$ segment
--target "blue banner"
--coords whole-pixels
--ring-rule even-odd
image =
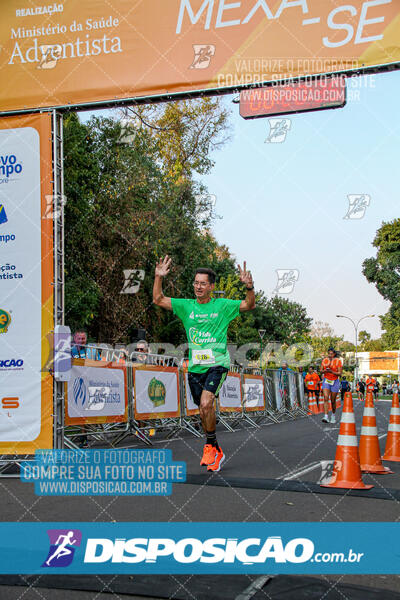
[[[400,523],[153,523],[51,523],[0,523],[0,573],[5,574],[185,574],[362,574],[398,574],[400,570]]]

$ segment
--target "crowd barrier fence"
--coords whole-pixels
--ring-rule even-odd
[[[167,439],[178,435],[184,430],[197,437],[203,437],[199,408],[194,402],[190,392],[186,363],[171,356],[133,352],[128,355],[123,351],[98,348],[91,346],[90,358],[73,359],[71,377],[65,388],[64,446],[76,449],[82,439],[109,447],[123,447],[136,446],[138,439],[146,445],[152,445],[154,434],[163,433]],[[277,424],[285,420],[307,417],[308,403],[305,395],[302,375],[291,371],[251,368],[243,368],[232,364],[216,403],[217,422],[227,430],[232,432],[239,427],[259,428],[263,424]]]

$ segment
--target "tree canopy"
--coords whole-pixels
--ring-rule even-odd
[[[374,283],[379,293],[387,300],[391,303],[390,309],[385,315],[381,316],[381,324],[385,332],[382,337],[381,343],[382,347],[377,349],[391,349],[398,348],[400,344],[400,219],[396,219],[390,222],[384,222],[377,232],[372,244],[377,250],[377,254],[375,258],[369,258],[364,261],[363,266],[363,272],[365,276],[370,283]]]
[[[217,274],[217,290],[224,291],[227,298],[244,298],[245,293],[237,273],[234,258],[226,246],[217,242],[210,229],[213,217],[212,199],[204,185],[196,180],[196,176],[209,172],[213,165],[211,152],[221,147],[229,137],[228,113],[218,98],[171,103],[156,108],[142,107],[133,109],[120,118],[93,117],[86,123],[81,123],[75,113],[68,114],[64,121],[65,192],[67,199],[65,210],[65,229],[66,321],[72,329],[85,328],[93,341],[113,344],[131,342],[134,329],[145,328],[149,341],[165,341],[176,345],[186,341],[182,323],[170,312],[162,310],[152,304],[152,291],[154,268],[158,259],[166,254],[172,256],[172,269],[164,284],[164,293],[170,296],[193,297],[193,274],[197,267],[210,266]],[[311,321],[302,305],[276,296],[267,300],[262,291],[257,291],[257,309],[233,321],[228,333],[228,341],[239,344],[258,340],[258,329],[266,329],[266,340],[280,341],[288,344],[302,340],[310,328]],[[121,294],[125,282],[124,273],[128,270],[144,271],[143,281],[137,273],[138,292],[134,294]]]

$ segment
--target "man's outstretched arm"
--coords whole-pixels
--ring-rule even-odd
[[[155,276],[153,288],[153,303],[159,306],[168,310],[172,310],[171,298],[164,296],[162,289],[162,280],[169,272],[172,259],[165,255],[164,259],[160,259],[156,265],[155,272]]]
[[[243,269],[239,266],[239,270],[240,278],[241,282],[245,284],[246,288],[246,298],[241,302],[240,307],[240,312],[244,312],[246,311],[253,310],[256,306],[254,289],[254,285],[252,277],[251,272],[246,270],[246,262],[244,262]]]

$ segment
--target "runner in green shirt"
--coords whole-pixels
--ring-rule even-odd
[[[219,471],[225,456],[216,439],[216,427],[215,400],[226,377],[230,366],[230,359],[227,347],[227,330],[230,322],[242,312],[252,310],[255,306],[254,286],[250,271],[246,271],[246,262],[244,262],[243,269],[239,266],[240,279],[247,289],[245,300],[217,299],[211,297],[215,284],[216,274],[209,268],[200,268],[196,270],[194,284],[195,299],[177,299],[164,296],[162,289],[162,278],[169,273],[172,259],[167,256],[156,264],[152,301],[160,307],[173,311],[182,321],[186,331],[189,347],[189,356],[188,379],[193,400],[199,407],[202,425],[207,437],[200,464],[210,471]]]

